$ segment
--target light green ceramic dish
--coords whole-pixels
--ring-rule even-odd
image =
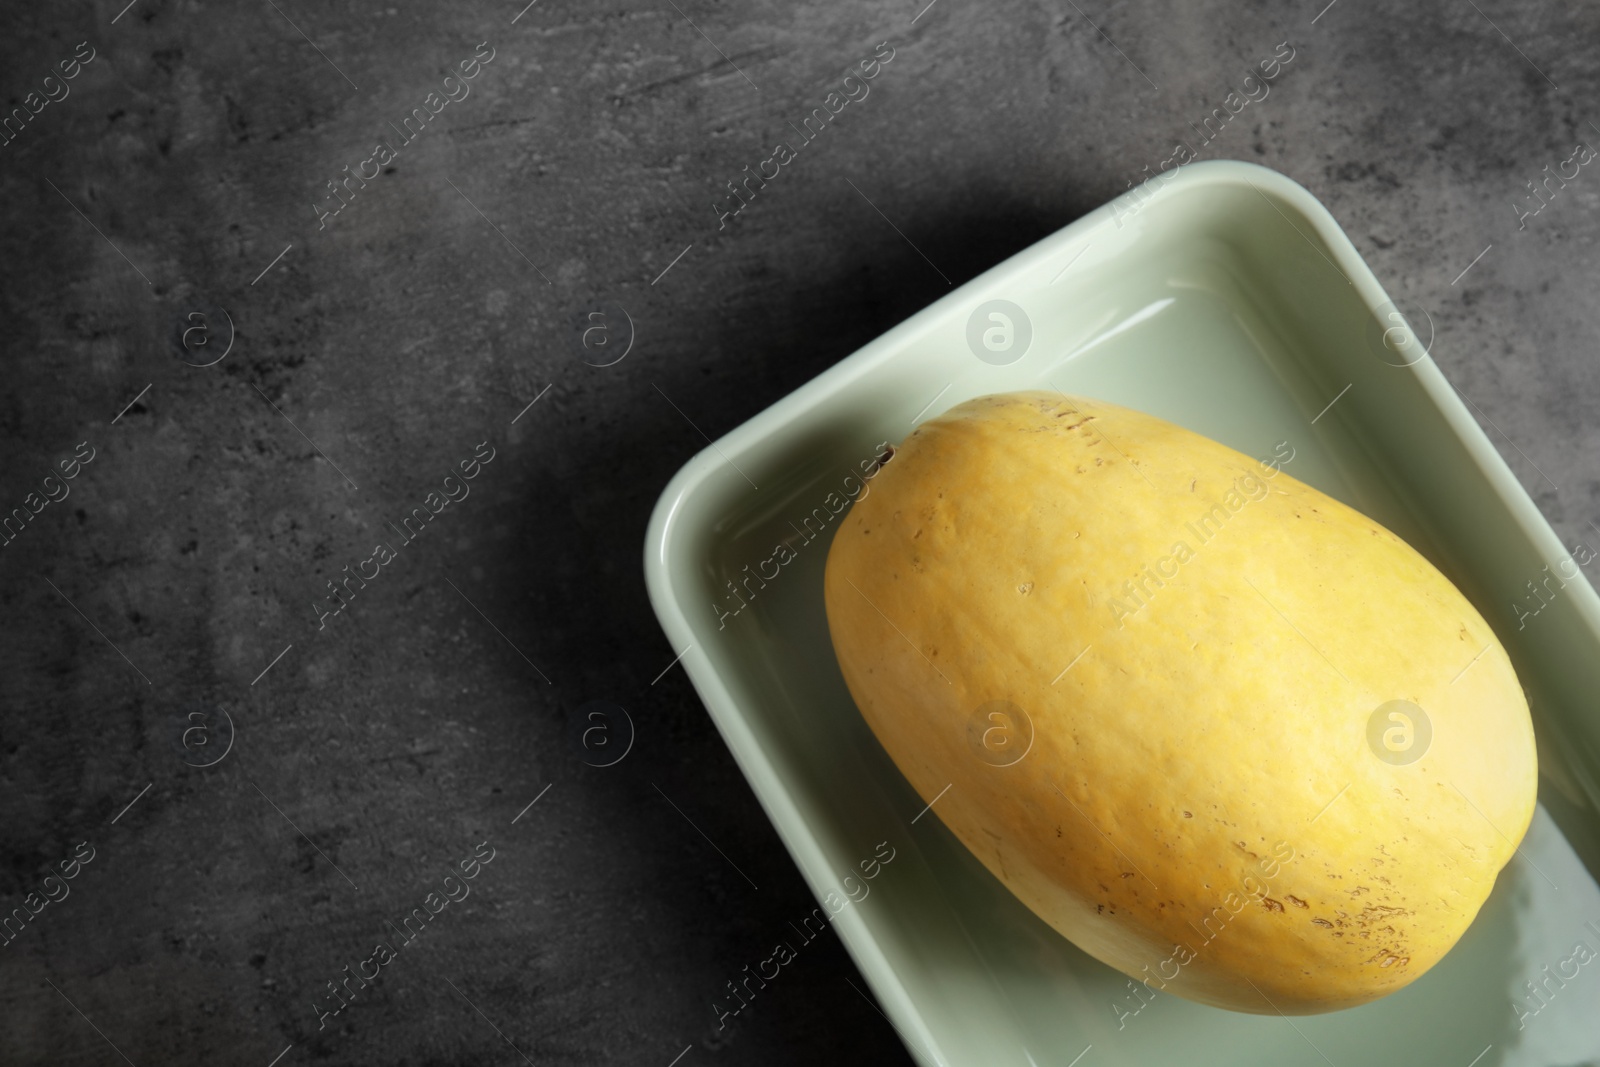
[[[831,920],[888,1016],[919,1063],[961,1065],[1256,1064],[1565,1065],[1600,1061],[1600,893],[1590,872],[1600,870],[1600,602],[1584,577],[1572,580],[1535,616],[1519,619],[1511,605],[1570,556],[1326,209],[1290,179],[1255,165],[1210,161],[1090,214],[941,299],[697,455],[668,485],[652,517],[644,556],[650,596],[664,629],[742,770],[820,901],[845,901],[845,879],[886,840],[896,858]],[[825,623],[821,575],[833,528],[813,517],[880,441],[898,442],[921,420],[983,393],[1053,386],[1151,412],[1258,457],[1292,441],[1294,475],[1384,522],[1447,573],[1497,629],[1529,694],[1541,747],[1541,806],[1526,840],[1467,936],[1442,963],[1400,993],[1352,1011],[1292,1019],[1232,1014],[1163,995],[1145,1004],[1120,974],[1081,953],[1022,907],[925,808],[866,728],[838,673]],[[996,298],[1017,304],[1032,331],[1023,355],[1015,332],[1008,351],[977,358],[968,336],[975,309]],[[976,320],[1003,349],[1006,323],[984,312]],[[753,573],[767,576],[742,601],[726,585]],[[781,1010],[783,989],[762,994],[770,1010]]]

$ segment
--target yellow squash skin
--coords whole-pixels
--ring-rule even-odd
[[[1247,1013],[1314,1013],[1358,1005],[1401,988],[1437,963],[1470,924],[1527,828],[1535,805],[1536,759],[1528,706],[1507,655],[1480,614],[1427,560],[1382,526],[1278,469],[1293,452],[1286,442],[1269,466],[1165,421],[1109,404],[1050,393],[1020,393],[974,399],[917,428],[892,456],[839,528],[825,567],[826,616],[842,673],[867,723],[911,784],[949,828],[1026,906],[1085,951],[1155,989]],[[1432,727],[1402,732],[1418,715],[1370,726],[1375,711],[1390,701],[1410,701]]]

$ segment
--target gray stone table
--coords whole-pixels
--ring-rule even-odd
[[[687,682],[648,606],[639,564],[647,514],[668,478],[697,450],[949,289],[1040,238],[1127,189],[1285,42],[1294,60],[1202,153],[1260,162],[1289,174],[1327,203],[1398,302],[1432,316],[1436,357],[1565,540],[1596,542],[1600,308],[1593,296],[1600,176],[1585,167],[1545,204],[1528,187],[1600,137],[1594,6],[1455,0],[1409,4],[919,0],[787,5],[686,0],[312,3],[307,0],[69,0],[0,11],[0,215],[4,364],[0,510],[28,509],[1,549],[0,904],[40,907],[0,945],[0,1063],[645,1064],[910,1062],[831,933],[724,1027],[711,1006],[812,898]],[[892,55],[858,98],[737,214],[727,188],[880,47]],[[585,766],[572,739],[577,710],[602,699],[627,707],[638,729],[629,757],[608,769]],[[429,893],[465,892],[347,1002],[330,992]],[[577,341],[608,306],[625,308],[637,331],[626,360],[596,368]],[[413,543],[390,528],[465,463],[477,476]],[[336,615],[328,584],[354,572],[371,577]],[[366,562],[393,531],[394,558]]]

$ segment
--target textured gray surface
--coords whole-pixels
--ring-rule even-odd
[[[486,4],[108,1],[10,7],[0,18],[0,95],[37,113],[0,150],[6,363],[0,508],[42,507],[0,553],[5,695],[0,731],[1,903],[18,908],[86,840],[94,855],[0,952],[0,1062],[211,1063],[279,1064],[654,1063],[905,1063],[834,935],[816,942],[724,1030],[710,1006],[812,900],[678,668],[648,609],[639,563],[647,512],[670,475],[704,443],[803,383],[955,285],[1124,190],[1286,40],[1296,53],[1265,99],[1249,104],[1200,155],[1256,160],[1297,178],[1330,207],[1402,308],[1432,316],[1435,356],[1567,542],[1597,538],[1594,252],[1600,176],[1586,166],[1535,216],[1526,184],[1599,139],[1594,8],[1452,2],[1377,9],[1361,2],[1052,4],[958,0],[816,4]],[[760,161],[882,41],[895,51],[869,88],[724,228],[725,183]],[[495,858],[345,1010],[318,1029],[330,979],[344,977],[483,840]],[[411,545],[388,530],[486,440],[495,456]],[[585,366],[577,323],[606,301],[627,309],[637,334],[624,361]],[[578,742],[591,701],[620,703],[638,728],[631,752],[612,767]],[[409,145],[390,131],[482,43],[494,57]],[[397,555],[320,631],[314,604],[383,539]],[[328,181],[371,157],[383,137],[397,156],[319,230]],[[64,485],[43,479],[83,441],[95,457]],[[85,40],[96,54],[69,82],[43,82]]]

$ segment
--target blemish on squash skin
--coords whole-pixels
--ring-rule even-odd
[[[1258,902],[1270,912],[1284,912],[1283,904],[1276,900],[1269,897],[1261,897]]]

